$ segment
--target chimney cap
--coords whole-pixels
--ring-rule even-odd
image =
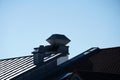
[[[52,45],[65,45],[70,42],[70,38],[69,40],[65,35],[59,34],[54,34],[50,36],[46,41]]]

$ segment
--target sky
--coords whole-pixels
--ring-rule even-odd
[[[69,48],[70,58],[71,58],[79,54],[92,47],[107,48],[112,47],[116,47],[120,46],[120,1],[118,0],[0,0],[0,37],[1,35],[0,42],[0,59],[10,58],[15,57],[31,55],[31,53],[33,50],[33,48],[37,47],[40,45],[50,45],[48,44],[50,43],[46,42],[46,39],[53,34],[63,34],[67,36],[71,41],[69,44],[66,44],[71,47]]]

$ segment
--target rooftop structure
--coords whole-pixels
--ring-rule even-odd
[[[120,47],[116,47],[110,48],[101,49],[97,47],[93,47],[80,54],[76,56],[71,59],[68,59],[69,51],[69,46],[65,46],[71,41],[68,38],[63,35],[59,34],[55,34],[46,40],[51,44],[49,45],[41,45],[38,47],[33,49],[35,50],[32,53],[33,55],[18,57],[6,59],[1,59],[0,62],[0,80],[120,80]]]

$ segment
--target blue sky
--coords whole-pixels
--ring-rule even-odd
[[[71,40],[72,41],[68,44],[70,47],[70,57],[73,57],[88,49],[92,47],[98,47],[102,48],[115,47],[120,46],[120,1],[118,0],[0,0],[0,37],[1,35],[0,42],[0,59],[13,57],[31,55],[31,51],[32,52],[34,47],[37,47],[42,44],[43,45],[47,45],[49,44],[45,41],[50,35],[55,34],[63,34],[70,38]]]

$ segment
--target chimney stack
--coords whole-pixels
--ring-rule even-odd
[[[41,65],[47,62],[49,62],[54,60],[58,63],[55,65],[59,65],[64,62],[68,59],[69,52],[68,48],[69,50],[69,46],[66,46],[66,43],[67,45],[70,41],[65,35],[57,34],[53,34],[53,35],[49,37],[46,41],[51,44],[46,46],[41,45],[40,47],[36,48],[33,49],[36,50],[32,52],[33,54],[34,60],[34,64],[37,65]]]
[[[34,48],[35,51],[31,52],[34,54],[34,63],[35,65],[42,64],[43,64],[44,60],[45,52],[45,47],[43,45],[39,45],[41,46],[37,48]]]

